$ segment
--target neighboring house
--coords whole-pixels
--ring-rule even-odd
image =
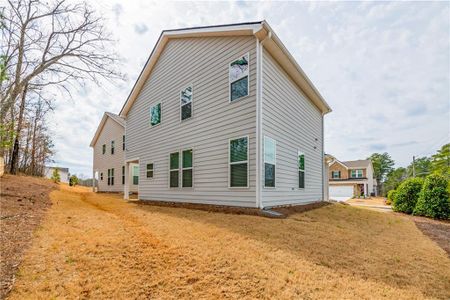
[[[323,200],[325,182],[323,143],[323,118],[330,108],[266,21],[249,23],[180,29],[163,31],[120,113],[126,122],[125,131],[126,139],[125,166],[128,171],[134,163],[139,165],[139,199],[146,200],[195,203],[263,208],[272,206],[305,204]],[[130,179],[126,177],[124,198],[128,198]]]
[[[333,158],[329,164],[328,172],[329,180],[329,198],[333,200],[345,201],[350,198],[357,197],[361,197],[376,196],[377,185],[375,177],[374,179],[374,174],[372,162],[369,160],[340,161],[335,158]]]
[[[125,181],[125,166],[124,162],[125,146],[125,123],[124,119],[115,114],[109,112],[105,112],[92,140],[90,145],[93,149],[93,179],[93,186],[95,191],[102,192],[123,192]],[[131,186],[131,192],[137,191],[138,179],[135,175]],[[134,165],[130,167],[130,172],[138,173],[138,165]]]
[[[47,178],[51,179],[53,175],[54,170],[57,169],[58,169],[60,176],[60,182],[67,183],[69,183],[70,174],[69,172],[69,168],[65,168],[54,166],[56,167],[46,166],[45,167],[44,172],[44,176]]]

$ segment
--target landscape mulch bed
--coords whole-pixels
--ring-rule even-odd
[[[411,217],[418,228],[426,235],[434,241],[443,249],[446,251],[448,256],[450,257],[450,220],[435,220],[423,217],[413,216]]]
[[[200,204],[188,203],[170,202],[160,201],[152,201],[140,200],[138,201],[130,201],[138,204],[168,207],[182,208],[199,210],[211,212],[215,212],[231,214],[244,215],[251,215],[267,217],[274,218],[284,218],[295,213],[303,212],[322,207],[331,204],[327,202],[318,202],[304,205],[288,206],[278,207],[270,209],[281,214],[280,216],[275,216],[267,213],[263,210],[256,208],[237,207],[217,205]]]
[[[1,257],[0,262],[0,299],[4,299],[12,288],[17,270],[25,251],[31,244],[33,233],[40,223],[45,212],[51,205],[51,201],[49,197],[50,192],[58,186],[48,180],[33,177],[5,175],[0,178],[0,253]]]

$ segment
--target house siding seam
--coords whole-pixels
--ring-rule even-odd
[[[262,201],[266,207],[272,206],[310,203],[322,200],[323,180],[324,176],[322,167],[323,161],[322,153],[323,145],[322,121],[323,115],[315,105],[306,97],[292,80],[267,51],[263,50],[263,69],[262,126],[262,139],[266,135],[276,140],[277,144],[276,155],[276,188],[264,188],[264,159],[260,163],[261,171]],[[297,151],[302,151],[305,155],[305,189],[298,189]]]
[[[124,164],[124,152],[122,149],[122,139],[124,132],[124,128],[115,121],[108,117],[95,144],[93,146],[94,157],[93,164],[93,170],[98,172],[98,191],[103,192],[122,192],[124,187],[122,183],[122,167]],[[114,185],[108,185],[108,169],[110,169],[114,167]],[[111,155],[111,141],[115,140],[115,153]],[[102,145],[106,143],[106,153],[102,155]],[[103,180],[100,180],[100,173],[103,173]]]
[[[256,38],[252,36],[179,38],[169,40],[126,117],[127,149],[125,159],[139,158],[140,172],[139,199],[146,200],[184,202],[251,207],[256,207],[256,46]],[[228,182],[228,145],[229,139],[249,135],[249,188],[228,188]],[[169,153],[193,148],[193,188],[169,188]],[[249,84],[249,95],[230,104],[228,72],[229,63],[246,53],[250,53]],[[193,111],[191,119],[180,121],[180,90],[189,84],[193,85]],[[149,108],[158,102],[162,104],[161,125],[151,128],[149,122]],[[150,161],[154,163],[154,177],[148,180],[145,175],[145,166]]]

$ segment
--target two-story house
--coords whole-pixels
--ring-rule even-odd
[[[343,201],[355,197],[361,197],[376,196],[377,184],[374,178],[374,174],[372,162],[369,160],[340,161],[333,157],[333,158],[329,164],[328,172],[329,188],[329,198],[333,200]]]
[[[101,192],[123,192],[125,184],[125,121],[122,117],[109,112],[105,112],[90,144],[93,149],[93,183],[94,191]],[[138,188],[139,165],[135,164],[129,167],[130,175],[132,179],[130,183],[130,192],[137,192]]]
[[[168,30],[163,31],[120,113],[125,122],[126,149],[124,160],[125,169],[124,174],[128,174],[133,164],[139,165],[139,199],[147,200],[225,205],[263,208],[282,205],[303,204],[320,201],[324,198],[323,118],[331,109],[277,36],[265,21],[249,23]],[[124,197],[127,198],[130,190],[130,176],[125,176]]]

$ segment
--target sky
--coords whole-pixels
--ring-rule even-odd
[[[88,177],[92,176],[92,149],[89,145],[105,110],[118,114],[163,29],[167,29],[266,20],[334,111],[325,116],[325,151],[343,161],[348,160],[364,159],[374,152],[388,152],[399,167],[408,165],[414,157],[429,156],[450,140],[450,6],[448,2],[225,2],[114,1],[101,0],[89,2],[105,20],[106,25],[115,40],[112,46],[121,59],[120,68],[127,78],[114,84],[88,85],[77,90],[70,100],[62,94],[51,117],[50,127],[53,134],[56,154],[53,159],[58,166],[70,168],[71,173]]]

